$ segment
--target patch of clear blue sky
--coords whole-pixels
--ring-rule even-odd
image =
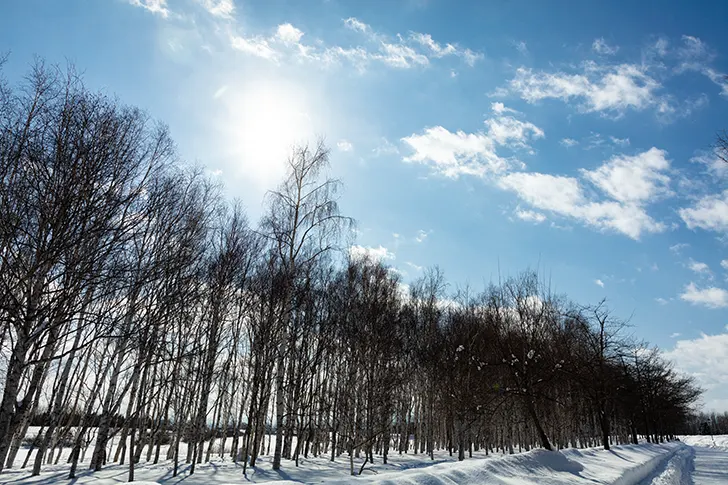
[[[519,66],[553,72],[595,58],[590,46],[597,37],[621,48],[611,62],[639,63],[645,46],[663,35],[675,46],[684,34],[698,37],[717,54],[711,66],[726,73],[728,2],[613,1],[481,1],[409,0],[329,1],[237,0],[232,30],[249,35],[269,36],[278,24],[289,22],[305,32],[305,38],[356,45],[341,19],[355,17],[385,35],[425,32],[441,43],[451,42],[483,54],[484,58],[473,67],[451,60],[425,68],[400,70],[374,65],[362,74],[351,67],[325,71],[309,65],[276,65],[226,49],[212,22],[200,15],[194,26],[162,19],[123,0],[4,0],[0,6],[0,51],[12,51],[4,74],[13,81],[22,78],[35,54],[53,63],[74,62],[91,88],[100,88],[148,111],[152,116],[169,124],[182,157],[218,169],[237,163],[219,146],[220,108],[212,95],[220,88],[253,79],[301,86],[317,113],[314,130],[325,135],[332,146],[344,138],[355,146],[352,152],[333,151],[334,172],[346,182],[342,208],[360,221],[360,245],[386,247],[397,255],[393,263],[408,273],[407,280],[419,275],[406,261],[421,266],[440,264],[453,284],[469,283],[475,287],[530,267],[539,269],[555,289],[584,304],[606,297],[619,316],[631,317],[635,334],[669,349],[673,332],[691,338],[724,332],[727,310],[690,305],[677,297],[691,280],[704,286],[726,287],[726,273],[719,264],[728,254],[717,233],[687,229],[675,212],[686,200],[663,201],[650,208],[650,215],[675,227],[660,234],[644,234],[639,242],[613,232],[602,232],[556,216],[537,226],[512,217],[519,199],[486,181],[466,176],[455,180],[433,175],[427,167],[400,162],[408,150],[399,144],[400,154],[372,155],[384,136],[397,146],[399,140],[433,125],[468,132],[481,131],[494,99],[487,95],[507,83]],[[701,168],[688,161],[698,150],[708,149],[719,129],[728,128],[728,99],[719,95],[719,87],[699,73],[665,77],[662,92],[680,100],[704,93],[709,103],[688,116],[670,123],[658,123],[653,109],[627,112],[618,120],[595,113],[583,113],[572,103],[546,99],[531,105],[513,94],[501,100],[544,131],[546,137],[531,144],[537,153],[521,157],[531,171],[577,176],[579,169],[594,169],[616,153],[637,154],[654,146],[667,151],[674,169],[697,176]],[[242,199],[254,219],[260,214],[260,199],[266,187],[224,170],[228,195]],[[565,137],[584,141],[595,133],[631,140],[627,148],[566,149],[558,142]],[[692,273],[686,266],[690,259],[709,263],[714,279]],[[193,1],[168,1],[169,9],[194,9]],[[669,251],[678,242],[691,245],[679,254]],[[422,243],[415,240],[418,230],[432,231]],[[525,42],[527,52],[515,49],[518,42]],[[714,190],[716,194],[727,184],[723,179]],[[655,298],[674,299],[664,306]],[[674,177],[672,190],[680,191]]]

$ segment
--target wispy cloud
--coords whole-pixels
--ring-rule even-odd
[[[441,43],[437,41],[428,33],[410,32],[408,36],[397,35],[391,36],[375,31],[372,27],[356,18],[352,17],[344,20],[345,27],[364,36],[369,47],[364,48],[360,47],[358,51],[367,62],[381,62],[392,67],[405,68],[430,65],[430,59],[439,59],[450,56],[460,57],[471,67],[479,60],[483,59],[483,55],[467,48],[463,48],[453,43]],[[326,51],[325,56],[329,57],[346,52],[346,48],[335,47]]]
[[[418,272],[419,272],[423,271],[424,267],[416,264],[412,262],[407,261],[405,264],[414,270]]]
[[[441,126],[427,128],[420,133],[403,138],[402,141],[413,150],[412,154],[403,159],[408,162],[416,162],[429,165],[435,172],[451,178],[467,175],[482,177],[489,174],[501,173],[513,165],[520,166],[521,164],[497,154],[498,147],[529,150],[530,141],[544,137],[544,131],[532,123],[519,120],[512,116],[501,115],[485,120],[485,130],[472,133],[462,131],[452,132]],[[492,108],[495,113],[501,114],[510,110],[500,103],[494,103]]]
[[[528,55],[529,51],[527,45],[525,41],[520,41],[512,43],[514,46],[519,53],[523,55]]]
[[[684,289],[684,291],[679,295],[681,299],[694,305],[699,305],[714,309],[723,308],[728,307],[728,290],[717,287],[698,288],[692,281]]]
[[[604,282],[600,279],[596,279],[595,281],[594,279],[594,283],[599,286],[603,288],[605,287],[605,286]]]
[[[372,150],[374,156],[398,155],[400,150],[385,137],[381,137],[379,144]]]
[[[688,264],[688,268],[695,273],[702,274],[711,274],[710,267],[706,263],[697,261],[691,259]]]
[[[241,52],[277,63],[281,63],[285,60],[308,63],[327,68],[331,66],[349,64],[362,73],[373,63],[401,69],[429,66],[432,61],[448,57],[459,57],[468,65],[472,66],[479,60],[483,58],[483,54],[449,43],[441,44],[426,33],[411,32],[407,37],[401,35],[391,36],[377,32],[369,25],[355,18],[343,19],[344,27],[363,37],[364,42],[351,46],[327,43],[320,39],[304,38],[305,32],[290,23],[279,24],[270,35],[254,35],[242,34],[232,31],[229,36],[232,48]],[[222,17],[230,17],[235,9],[226,8],[227,0],[200,0],[204,4],[215,10]]]
[[[431,233],[433,231],[427,231],[420,229],[415,237],[415,241],[418,243],[423,243],[428,237]]]
[[[709,65],[715,57],[713,50],[699,38],[688,35],[682,35],[682,44],[677,50],[677,54],[681,62],[676,68],[676,72],[691,71],[699,72],[704,75],[714,83],[721,88],[720,94],[724,96],[728,96],[728,80],[725,73],[717,71]]]
[[[596,38],[592,44],[592,50],[597,53],[603,55],[612,55],[616,54],[619,50],[619,46],[611,46],[602,38]]]
[[[583,65],[581,72],[571,74],[559,71],[553,73],[522,67],[517,69],[515,77],[508,84],[509,90],[518,94],[525,100],[532,103],[545,99],[557,99],[567,102],[573,99],[578,100],[580,109],[585,112],[609,112],[620,115],[629,110],[641,111],[657,103],[657,91],[661,88],[661,84],[644,71],[641,67],[633,64],[621,64],[614,66],[604,66],[591,62]]]
[[[167,0],[129,0],[131,5],[143,8],[154,14],[158,14],[165,18],[169,16],[169,11],[167,5]]]
[[[247,54],[269,60],[274,61],[278,58],[278,52],[272,47],[267,39],[259,37],[246,38],[241,36],[231,36],[231,46],[235,49]]]
[[[235,11],[235,6],[232,0],[198,0],[201,5],[212,15],[217,17],[226,18],[232,18]]]
[[[515,212],[516,217],[522,220],[535,223],[536,224],[540,224],[546,220],[546,216],[540,212],[529,210],[525,210],[518,208]]]
[[[354,147],[353,147],[352,143],[345,139],[344,139],[337,141],[337,147],[340,151],[344,152],[348,152],[353,151]]]

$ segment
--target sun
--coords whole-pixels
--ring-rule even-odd
[[[269,187],[280,179],[285,171],[285,161],[293,145],[310,141],[315,134],[312,118],[306,102],[306,91],[299,86],[288,82],[268,80],[247,84],[236,90],[227,90],[224,95],[228,113],[226,127],[228,144],[241,175]]]

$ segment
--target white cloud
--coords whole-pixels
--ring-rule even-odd
[[[716,287],[709,287],[701,289],[696,286],[692,281],[685,288],[682,294],[679,295],[681,299],[695,305],[700,305],[715,309],[728,307],[728,291],[724,289]]]
[[[354,259],[368,258],[374,261],[381,262],[395,259],[395,254],[391,252],[386,248],[380,245],[377,247],[366,247],[358,245],[352,245],[349,251],[350,256]]]
[[[601,229],[615,230],[637,240],[645,232],[652,233],[661,232],[667,229],[665,225],[652,219],[643,207],[665,192],[663,184],[667,182],[653,172],[666,168],[663,151],[652,149],[632,157],[621,156],[615,157],[594,171],[581,171],[582,175],[603,191],[610,199],[602,200],[587,197],[578,179],[571,177],[532,172],[528,173],[512,173],[500,178],[499,185],[503,188],[517,193],[519,197],[537,209],[549,211],[579,220],[587,225]],[[623,182],[624,177],[634,178]]]
[[[619,138],[612,136],[610,136],[610,140],[616,145],[617,145],[621,147],[626,147],[630,145],[630,139],[628,138]]]
[[[521,41],[517,42],[513,42],[516,49],[520,54],[524,55],[528,55],[529,53],[527,45],[525,41]]]
[[[431,232],[432,231],[425,231],[421,229],[417,232],[415,239],[417,243],[421,243],[425,241]]]
[[[721,194],[707,195],[698,200],[692,207],[686,208],[681,208],[678,212],[688,228],[693,229],[697,228],[719,232],[728,232],[728,190]]]
[[[410,35],[414,41],[428,48],[433,56],[438,58],[457,53],[457,48],[451,44],[442,45],[433,40],[430,34],[426,34],[413,32]]]
[[[538,209],[547,210],[563,214],[571,214],[577,206],[582,206],[585,202],[585,198],[577,179],[571,177],[561,176],[533,172],[531,173],[513,173],[501,178],[499,184],[502,188],[516,192],[522,199]]]
[[[720,261],[720,264],[723,269],[728,270],[728,259]]]
[[[409,262],[405,262],[405,264],[414,270],[418,272],[419,272],[423,271],[424,267],[408,261]]]
[[[440,126],[435,126],[424,130],[422,134],[414,134],[401,140],[415,152],[403,160],[407,162],[417,162],[425,164],[430,164],[435,171],[447,177],[456,178],[463,175],[483,176],[487,173],[495,173],[504,171],[508,163],[496,154],[493,140],[483,133],[466,133],[462,131],[452,132]]]
[[[379,145],[372,150],[375,156],[392,155],[399,154],[399,149],[393,144],[385,137],[382,137]]]
[[[198,0],[202,5],[211,15],[223,18],[232,18],[235,8],[233,0]]]
[[[653,147],[647,151],[634,156],[616,156],[594,171],[581,170],[584,177],[590,181],[614,199],[621,202],[638,204],[651,201],[657,197],[670,194],[669,185],[670,177],[664,173],[670,165],[666,157],[666,152]]]
[[[290,45],[299,43],[304,34],[301,30],[295,27],[289,23],[285,23],[287,24],[282,24],[277,27],[276,34],[277,39],[278,39],[285,44]]]
[[[685,71],[694,71],[705,75],[708,79],[721,88],[721,96],[728,96],[728,81],[725,74],[717,71],[708,65],[715,57],[713,51],[703,42],[698,38],[687,35],[682,36],[683,45],[677,51],[677,55],[681,59],[681,63],[676,69],[678,73]]]
[[[391,66],[401,68],[409,68],[415,65],[425,66],[429,64],[429,58],[425,55],[418,52],[411,47],[401,44],[394,44],[383,42],[381,45],[382,54],[374,57],[380,59],[385,63]]]
[[[540,224],[546,220],[546,216],[540,212],[528,210],[523,210],[519,208],[515,211],[515,215],[520,219],[525,221],[532,222],[536,224]]]
[[[231,44],[233,48],[247,54],[269,60],[276,60],[278,56],[278,52],[270,46],[268,40],[260,37],[245,38],[245,37],[234,35],[231,38]]]
[[[288,59],[317,65],[323,68],[347,64],[353,66],[360,72],[364,72],[371,64],[378,63],[394,68],[405,69],[430,66],[432,60],[437,60],[449,56],[462,58],[465,63],[472,66],[477,60],[482,59],[483,55],[450,43],[442,44],[433,39],[431,34],[412,32],[406,38],[400,35],[390,36],[375,31],[368,25],[353,17],[343,20],[345,27],[364,38],[362,45],[350,46],[328,44],[320,39],[304,38],[304,32],[290,23],[279,24],[271,35],[230,35],[231,44],[234,49],[278,63]],[[197,0],[206,4],[213,5],[222,13],[229,11],[222,8],[232,0]],[[145,0],[150,1],[163,2],[167,0]],[[142,0],[130,0],[137,2]]]
[[[560,144],[568,148],[570,148],[579,144],[577,140],[569,138],[565,138],[560,141]]]
[[[674,363],[677,369],[694,377],[700,386],[706,390],[703,398],[708,409],[710,409],[715,405],[725,405],[728,401],[728,333],[721,333],[714,335],[707,335],[703,333],[698,338],[687,340],[678,340],[673,349],[664,353],[665,357]],[[724,407],[716,410],[723,411],[728,410]]]
[[[680,254],[682,250],[687,248],[691,245],[687,243],[678,243],[669,247],[669,250],[675,254]]]
[[[420,134],[416,134],[400,139],[415,152],[411,155],[403,159],[407,162],[417,162],[431,165],[435,172],[448,177],[456,178],[462,175],[469,175],[482,177],[488,174],[502,173],[512,165],[515,161],[504,158],[497,153],[497,147],[502,146],[514,149],[528,149],[529,140],[545,137],[543,130],[529,122],[521,121],[511,116],[499,116],[485,121],[486,132],[467,133],[460,130],[454,133],[441,126],[427,128]],[[501,113],[509,109],[499,103],[494,103],[493,111]]]
[[[700,164],[705,166],[708,172],[708,173],[721,177],[728,177],[728,163],[720,157],[716,151],[710,152],[702,152],[698,154],[690,159],[691,162]]]
[[[396,68],[409,68],[419,66],[426,66],[430,64],[430,58],[438,59],[448,56],[462,57],[468,65],[472,66],[484,56],[466,48],[462,48],[455,44],[448,43],[442,44],[434,40],[431,35],[426,33],[412,32],[406,38],[400,35],[392,38],[375,31],[367,24],[355,18],[351,17],[344,20],[344,26],[365,36],[372,49],[357,48],[357,53],[362,57],[364,62],[379,61]],[[326,58],[346,57],[342,55],[347,50],[339,47],[326,50]]]
[[[631,143],[630,138],[620,138],[613,136],[604,137],[601,133],[591,132],[590,135],[583,140],[586,150],[591,150],[596,148],[611,149],[628,147]]]
[[[598,38],[594,40],[592,46],[592,50],[598,54],[607,55],[613,55],[617,53],[620,47],[616,46],[611,46],[602,38]]]
[[[526,147],[526,142],[531,139],[544,138],[544,132],[540,128],[529,122],[523,122],[511,116],[501,116],[499,117],[486,120],[485,123],[488,129],[488,135],[499,145],[509,146]]]
[[[495,113],[499,115],[501,115],[505,113],[512,113],[516,114],[520,113],[518,111],[511,108],[506,107],[502,102],[495,102],[491,103],[491,110]]]
[[[364,33],[371,32],[371,27],[367,24],[364,23],[353,17],[351,17],[344,20],[344,23],[346,27],[352,30]]]
[[[692,271],[699,274],[710,274],[710,268],[706,263],[702,262],[695,261],[691,259],[688,264],[688,268]]]
[[[681,333],[677,332],[670,334],[670,338],[676,338],[681,336]]]
[[[661,297],[659,297],[655,298],[655,300],[658,304],[663,305],[669,304],[667,303],[669,302],[665,299]]]
[[[345,139],[344,139],[337,141],[337,147],[340,151],[347,152],[353,151],[353,147],[352,143]]]
[[[129,0],[131,5],[143,8],[154,14],[158,14],[165,18],[169,16],[169,11],[167,7],[167,0]]]
[[[580,108],[586,112],[613,112],[620,114],[629,109],[642,110],[655,104],[657,100],[655,92],[661,87],[660,83],[648,75],[639,65],[623,64],[615,66],[599,66],[593,63],[586,63],[582,72],[578,74],[569,74],[562,72],[550,73],[541,71],[535,72],[531,69],[522,67],[516,71],[516,76],[509,83],[510,90],[518,93],[525,100],[532,103],[549,98],[559,99],[565,102],[575,99],[581,100]]]
[[[593,282],[597,285],[603,288],[604,288],[605,285],[601,279],[597,279]]]

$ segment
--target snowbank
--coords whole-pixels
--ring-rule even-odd
[[[689,446],[685,446],[680,448],[656,474],[650,480],[650,485],[692,485],[691,476],[694,469],[694,464],[695,450]]]
[[[414,485],[479,485],[484,483],[510,485],[567,485],[586,484],[635,485],[654,474],[677,453],[691,449],[677,442],[661,445],[651,444],[619,446],[607,451],[600,449],[578,450],[565,450],[561,452],[550,452],[541,450],[489,460],[472,461],[439,464],[424,468],[391,473],[381,476],[366,476],[326,481],[327,484],[346,484],[355,483],[377,485],[409,484]],[[281,482],[268,482],[272,485]]]
[[[171,463],[163,462],[156,465],[141,463],[136,467],[137,483],[146,485],[163,484],[197,485],[201,484],[266,483],[270,485],[317,484],[337,485],[350,484],[375,485],[415,484],[420,485],[479,485],[483,483],[509,485],[636,485],[645,479],[665,475],[664,480],[672,479],[669,470],[680,468],[680,462],[672,460],[682,459],[691,448],[679,442],[660,444],[648,444],[615,446],[610,452],[599,448],[581,450],[570,449],[552,453],[541,449],[514,455],[493,455],[456,462],[432,462],[425,455],[393,455],[391,465],[378,464],[364,470],[364,476],[348,477],[348,462],[344,458],[332,464],[325,458],[304,461],[298,469],[285,460],[280,472],[273,471],[264,459],[260,466],[250,470],[247,478],[243,477],[240,464],[229,462],[215,462],[199,465],[194,475],[187,476],[186,466],[182,466],[178,477],[172,477]],[[49,466],[39,477],[30,477],[28,470],[9,470],[0,475],[0,483],[9,481],[17,485],[67,483],[67,465]],[[127,466],[111,465],[96,473],[90,473],[86,467],[80,470],[76,484],[112,485],[127,482]],[[663,485],[684,485],[674,481],[654,482]]]
[[[712,436],[708,435],[692,435],[688,436],[679,436],[680,440],[691,446],[699,446],[713,448],[719,448],[728,451],[728,435],[716,435]]]

